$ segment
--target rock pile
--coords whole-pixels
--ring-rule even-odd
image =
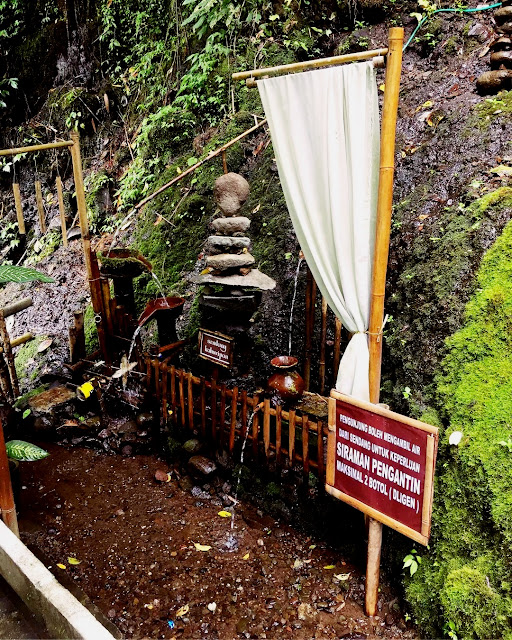
[[[212,222],[214,234],[209,237],[205,250],[207,271],[196,279],[197,283],[205,284],[212,283],[225,285],[235,289],[228,289],[225,293],[235,296],[239,295],[241,287],[248,287],[262,290],[273,289],[276,282],[255,268],[255,259],[250,252],[251,248],[251,241],[247,234],[251,223],[248,217],[239,215],[242,207],[249,195],[250,188],[248,183],[243,176],[235,173],[227,173],[216,180],[214,188],[214,197],[221,215]]]
[[[495,12],[494,16],[497,26],[498,37],[493,42],[490,46],[491,56],[490,54],[491,71],[484,72],[477,80],[477,88],[482,93],[494,93],[504,89],[510,89],[512,86],[512,0],[503,0],[502,6]]]

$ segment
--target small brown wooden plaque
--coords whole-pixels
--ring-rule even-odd
[[[233,362],[234,340],[232,337],[216,332],[203,329],[199,329],[199,356],[214,363],[228,368],[232,366]]]
[[[344,501],[379,521],[426,546],[429,540],[433,495],[433,482],[438,439],[438,428],[332,390],[329,402],[329,427],[326,490],[332,495]]]

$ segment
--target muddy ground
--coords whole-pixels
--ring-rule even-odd
[[[49,445],[51,456],[41,461],[21,465],[19,506],[22,541],[44,551],[57,578],[65,571],[127,638],[291,638],[305,640],[313,638],[417,638],[415,631],[404,621],[398,598],[387,585],[382,585],[378,614],[372,622],[363,614],[364,578],[361,571],[320,540],[265,515],[249,504],[232,505],[235,488],[219,477],[203,486],[186,487],[171,467],[152,455],[124,458],[87,449]],[[155,480],[157,470],[172,473],[169,483]],[[223,510],[234,514],[233,519],[219,515]],[[80,564],[69,564],[69,558],[75,558]]]

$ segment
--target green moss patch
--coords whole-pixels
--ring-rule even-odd
[[[419,622],[429,634],[439,633],[432,611],[439,611],[444,624],[452,624],[460,638],[512,638],[512,568],[510,561],[512,546],[512,357],[512,223],[508,223],[503,233],[483,258],[477,277],[477,289],[466,307],[464,326],[447,340],[443,371],[437,378],[437,387],[449,426],[442,437],[437,473],[432,552],[406,588]],[[464,435],[458,447],[448,445],[449,434],[455,430],[462,431]],[[511,189],[500,192],[502,197],[510,198]]]

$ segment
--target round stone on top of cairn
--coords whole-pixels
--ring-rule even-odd
[[[215,183],[213,192],[215,201],[222,213],[227,217],[236,216],[239,211],[249,196],[250,189],[249,184],[245,178],[239,174],[231,172],[218,177]]]

